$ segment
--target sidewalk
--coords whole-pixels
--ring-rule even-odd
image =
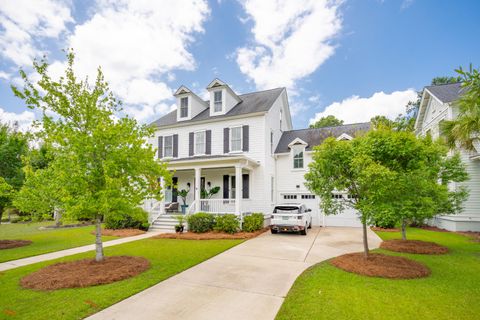
[[[36,263],[55,259],[76,254],[90,251],[95,250],[95,244],[73,248],[39,255],[0,263],[0,272]],[[111,240],[103,243],[103,247],[108,247],[121,244],[143,239],[149,238],[156,235],[160,234],[160,232],[147,232],[147,233],[135,236],[122,238],[121,239]]]

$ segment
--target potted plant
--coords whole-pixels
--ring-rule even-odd
[[[220,191],[220,187],[218,186],[216,186],[209,189],[204,189],[206,188],[201,189],[201,198],[204,199],[211,199],[212,196],[216,194]],[[209,207],[208,203],[204,203],[206,204],[203,204],[202,210],[207,211],[209,211]]]
[[[177,215],[176,218],[179,224],[175,225],[175,232],[180,233],[182,233],[184,230],[184,223],[185,219],[184,215]]]
[[[181,206],[181,210],[182,214],[186,214],[186,210],[188,207],[188,205],[186,203],[187,196],[189,192],[189,188],[188,190],[184,189],[181,190],[177,192],[178,196],[182,199],[183,204]]]

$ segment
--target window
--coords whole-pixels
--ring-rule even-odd
[[[293,168],[296,169],[300,169],[304,167],[304,149],[305,149],[304,145],[294,145],[292,149],[293,151]]]
[[[221,112],[222,110],[222,91],[215,91],[214,94],[214,112]]]
[[[165,136],[164,139],[164,157],[173,157],[173,136]]]
[[[304,194],[300,196],[302,197],[300,198],[305,199],[315,199],[315,195],[311,194]]]
[[[335,199],[343,199],[343,198],[342,194],[336,194],[332,193],[332,198]]]
[[[270,142],[271,154],[275,153],[274,152],[273,147],[273,142],[274,134],[272,130],[270,133]]]
[[[230,150],[231,152],[242,151],[242,127],[234,127],[232,128],[231,129],[231,133]]]
[[[230,189],[230,199],[235,199],[236,195],[236,176],[231,176],[230,179],[231,186]]]
[[[180,99],[180,117],[183,118],[188,117],[188,97],[184,97]]]
[[[283,196],[285,200],[293,200],[297,199],[297,195],[291,194],[286,194]]]
[[[195,154],[197,155],[201,155],[205,154],[206,150],[206,135],[205,131],[200,131],[195,133]]]

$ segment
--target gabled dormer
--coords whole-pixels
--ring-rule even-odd
[[[182,121],[189,120],[193,118],[200,113],[205,110],[208,106],[204,101],[189,89],[182,85],[177,90],[174,95],[177,101],[176,103],[177,107],[177,121]]]
[[[222,81],[218,79],[215,79],[206,87],[210,94],[210,116],[214,116],[221,115],[228,113],[234,106],[238,104],[241,100],[235,93],[227,84]]]

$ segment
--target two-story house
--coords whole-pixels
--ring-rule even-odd
[[[454,103],[459,97],[461,93],[461,87],[460,83],[430,86],[424,88],[415,127],[416,135],[424,135],[430,134],[434,140],[441,135],[440,127],[441,121],[455,119],[458,113],[457,108]],[[461,184],[469,190],[469,196],[465,203],[462,211],[456,215],[440,215],[433,219],[432,224],[438,227],[454,231],[480,231],[480,140],[475,145],[477,151],[469,151],[458,149],[469,175],[469,180]],[[460,184],[450,186],[456,189]]]
[[[182,86],[174,93],[178,108],[150,124],[156,128],[155,137],[149,142],[158,148],[158,159],[168,163],[168,169],[173,172],[174,187],[165,186],[165,198],[160,202],[147,201],[144,205],[145,209],[150,212],[154,226],[160,229],[171,229],[175,221],[167,213],[164,207],[171,208],[170,203],[183,204],[176,190],[188,189],[186,213],[202,212],[221,213],[233,213],[241,216],[250,212],[262,212],[268,217],[276,203],[303,202],[313,210],[314,225],[342,225],[355,226],[360,225],[353,210],[334,217],[326,217],[320,212],[319,199],[309,192],[304,185],[304,175],[311,160],[312,147],[321,143],[325,138],[332,136],[342,139],[351,139],[357,131],[369,130],[368,123],[316,129],[292,130],[292,123],[286,88],[280,88],[238,95],[225,83],[216,78],[206,88],[211,99],[205,101],[187,87]],[[206,197],[201,190],[209,190],[217,186],[221,190],[210,198]],[[338,197],[347,196],[340,193],[332,196]]]

